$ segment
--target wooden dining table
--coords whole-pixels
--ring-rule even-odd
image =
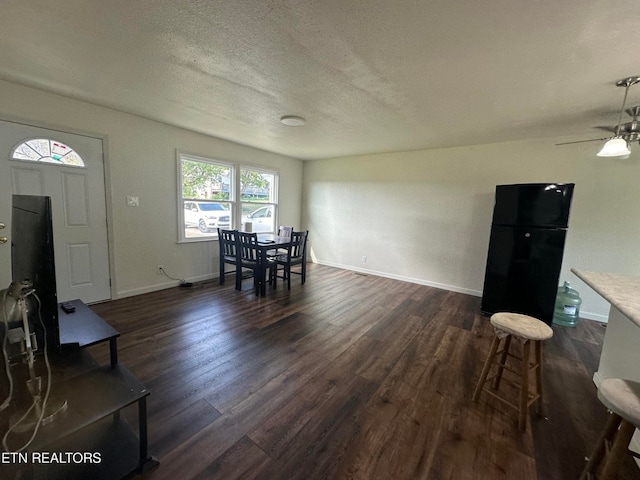
[[[259,296],[266,296],[266,285],[267,281],[266,277],[266,273],[268,262],[268,253],[269,251],[288,246],[291,241],[291,237],[285,237],[270,233],[258,233],[257,238],[258,242],[256,248],[258,251],[258,267],[257,278],[259,286]]]

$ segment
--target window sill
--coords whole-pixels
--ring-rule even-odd
[[[196,243],[203,242],[218,241],[218,237],[216,235],[215,237],[211,236],[206,236],[208,237],[200,237],[186,238],[180,239],[176,242],[179,244],[183,244]]]

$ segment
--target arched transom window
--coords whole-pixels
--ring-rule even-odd
[[[64,165],[68,165],[80,167],[84,167],[85,163],[78,153],[68,146],[61,142],[55,140],[39,138],[26,141],[16,146],[12,151],[11,158],[15,160],[42,162]]]

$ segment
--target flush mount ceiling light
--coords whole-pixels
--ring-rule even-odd
[[[304,125],[306,122],[304,118],[299,116],[291,115],[285,115],[280,118],[281,123],[287,126],[295,127]]]
[[[628,158],[631,152],[627,140],[621,136],[620,132],[622,116],[625,109],[626,102],[629,88],[639,82],[640,82],[640,77],[635,76],[620,80],[615,84],[620,87],[625,87],[625,92],[621,109],[614,137],[607,141],[602,148],[596,155],[600,157],[619,158],[625,159]]]

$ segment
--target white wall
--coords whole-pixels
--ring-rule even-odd
[[[547,139],[450,149],[373,155],[307,162],[300,161],[199,134],[105,108],[5,82],[0,82],[0,118],[28,120],[40,126],[90,132],[106,137],[107,188],[114,297],[131,295],[168,286],[167,280],[154,272],[161,262],[173,276],[195,280],[216,274],[217,242],[177,244],[176,177],[175,150],[280,169],[281,223],[309,227],[311,255],[320,262],[479,295],[482,288],[495,184],[535,182],[576,182],[576,187],[561,279],[569,279],[583,296],[582,316],[605,320],[609,306],[569,272],[570,267],[640,276],[640,187],[640,147],[634,144],[632,157],[626,161],[597,159],[598,142],[559,147],[553,145],[562,139]],[[126,206],[125,196],[138,195],[142,206],[135,208]]]
[[[553,146],[566,138],[523,141],[460,148],[360,156],[305,162],[304,171],[303,223],[310,229],[310,251],[316,261],[323,263],[473,294],[481,296],[489,237],[495,185],[512,183],[557,182],[576,184],[563,265],[561,280],[569,280],[584,298],[580,316],[605,321],[609,305],[569,271],[570,267],[640,276],[640,146],[632,146],[633,154],[629,160],[606,160],[594,156],[601,144],[596,142],[565,146]]]
[[[162,264],[173,277],[195,280],[217,276],[218,242],[178,243],[176,159],[176,150],[218,159],[274,168],[280,170],[280,223],[294,225],[301,225],[301,198],[302,162],[297,160],[181,129],[132,115],[9,83],[0,81],[0,117],[9,120],[22,119],[41,126],[79,132],[90,132],[106,138],[106,165],[112,276],[112,293],[114,298],[160,289],[176,283],[156,274],[156,266]],[[126,195],[134,195],[140,197],[140,207],[126,207]]]

